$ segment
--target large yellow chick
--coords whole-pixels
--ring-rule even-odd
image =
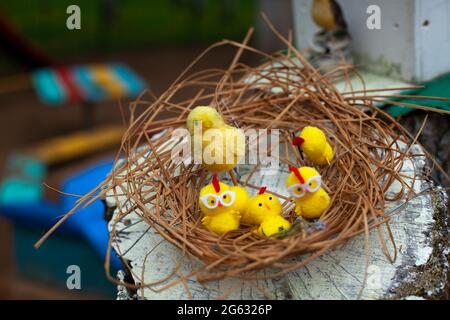
[[[330,198],[326,191],[321,186],[321,177],[318,171],[310,167],[302,167],[298,168],[292,167],[290,169],[291,173],[287,179],[286,185],[290,194],[294,199],[296,205],[295,210],[296,214],[302,217],[310,219],[319,218],[322,214],[330,205]]]
[[[234,230],[238,229],[240,222],[241,215],[234,205],[236,201],[236,191],[231,190],[230,186],[224,183],[219,182],[216,175],[214,175],[211,184],[204,187],[200,190],[199,200],[200,208],[204,216],[201,221],[207,229],[217,234],[221,235]]]
[[[233,206],[234,209],[243,215],[247,207],[250,197],[248,191],[244,188],[240,186],[232,186],[229,190],[235,193],[235,200]]]
[[[309,160],[318,165],[324,165],[328,164],[332,161],[334,156],[332,147],[328,142],[325,133],[320,129],[316,127],[310,126],[306,126],[301,132],[299,136],[295,137],[293,143],[301,148]]]
[[[257,195],[249,199],[247,208],[242,215],[241,222],[245,224],[259,226],[257,230],[258,234],[267,236],[269,237],[282,231],[289,230],[291,226],[289,222],[281,216],[282,208],[279,200],[275,195],[265,193],[266,188],[262,187]]]
[[[198,106],[191,110],[188,116],[186,125],[188,130],[193,137],[194,133],[194,128],[197,126],[201,126],[204,133],[207,129],[216,128],[221,128],[226,126],[226,125],[222,117],[217,110],[209,106]]]
[[[203,167],[210,172],[222,172],[232,170],[239,162],[245,154],[245,133],[240,129],[226,124],[222,117],[214,108],[207,106],[198,106],[189,113],[186,124],[191,136],[193,142],[193,146],[201,145],[202,153],[200,157]],[[201,144],[195,144],[198,134],[201,134]],[[193,152],[199,152],[195,147]]]

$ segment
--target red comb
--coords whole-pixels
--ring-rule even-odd
[[[220,186],[219,181],[216,174],[214,174],[212,179],[212,183],[214,188],[216,192],[216,193],[220,192]]]
[[[264,194],[267,188],[268,187],[264,186],[260,188],[258,193],[259,195]]]
[[[293,145],[298,146],[302,145],[304,142],[305,141],[304,138],[297,136],[295,137],[294,137],[293,141]]]
[[[296,177],[297,177],[301,184],[304,184],[305,182],[304,178],[301,175],[298,169],[299,168],[294,167],[290,167],[290,171],[293,172]]]

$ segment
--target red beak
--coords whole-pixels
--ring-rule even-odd
[[[301,146],[304,142],[305,140],[301,137],[297,136],[295,137],[294,137],[293,141],[293,145],[297,146]]]
[[[218,206],[219,208],[223,206],[221,202],[218,202]]]

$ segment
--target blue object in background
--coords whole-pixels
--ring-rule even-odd
[[[55,203],[41,199],[30,199],[21,202],[19,198],[10,198],[0,203],[0,213],[13,221],[16,250],[17,266],[20,274],[40,280],[57,282],[64,286],[67,278],[66,269],[69,264],[78,264],[83,271],[82,282],[86,284],[84,289],[100,292],[112,297],[115,293],[115,286],[106,279],[103,266],[109,240],[109,234],[106,221],[104,220],[105,206],[101,200],[97,200],[85,208],[80,208],[69,218],[60,227],[43,245],[39,250],[34,249],[33,245],[43,233],[56,223],[61,217],[75,206],[78,197],[66,195],[62,195],[59,202]],[[90,191],[103,181],[112,168],[113,160],[108,160],[94,165],[71,176],[62,183],[61,191],[66,194],[83,195]],[[112,249],[111,252],[111,274],[114,275],[118,269],[123,269],[123,264]]]
[[[85,208],[79,208],[65,223],[78,230],[102,258],[105,259],[109,240],[109,233],[107,228],[107,224],[104,218],[105,206],[101,200],[96,200]],[[86,194],[95,188],[101,182],[102,182],[111,170],[114,162],[110,160],[98,164],[74,175],[66,180],[62,185],[62,192],[69,194],[80,195]],[[61,205],[62,212],[69,212],[76,204],[78,197],[70,196],[62,196]],[[115,253],[111,253],[111,266],[117,270],[124,267]]]
[[[35,70],[32,75],[32,82],[40,100],[46,104],[51,105],[61,105],[69,101],[84,102],[94,103],[115,97],[104,83],[96,81],[94,74],[95,68],[99,66],[104,67],[110,80],[116,82],[122,86],[123,90],[121,93],[121,97],[136,98],[146,87],[146,83],[137,73],[127,66],[121,63],[114,63],[112,64],[82,65],[71,66],[67,68],[69,85],[63,79],[57,68],[44,68]],[[76,96],[71,95],[71,88],[77,92]]]

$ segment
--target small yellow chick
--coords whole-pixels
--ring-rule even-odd
[[[195,144],[196,135],[201,133],[201,145],[202,149],[201,160],[203,167],[210,172],[222,172],[232,170],[239,162],[245,154],[245,133],[240,129],[226,124],[222,117],[214,108],[207,106],[198,106],[191,111],[188,116],[186,125],[194,142],[193,147]],[[193,152],[198,152],[195,148]]]
[[[231,190],[230,186],[224,183],[219,182],[216,175],[214,175],[211,184],[204,187],[200,190],[199,200],[200,208],[204,216],[202,220],[203,225],[209,230],[217,234],[221,235],[234,230],[238,229],[240,222],[241,215],[234,206],[236,199],[236,191]]]
[[[291,174],[287,177],[286,185],[290,194],[294,199],[296,205],[295,210],[296,214],[302,217],[310,219],[319,218],[322,214],[330,205],[330,197],[321,186],[321,176],[316,169],[309,167],[299,167],[301,168],[290,167]]]
[[[249,225],[259,226],[257,230],[258,234],[267,236],[269,237],[279,232],[290,229],[290,223],[281,216],[282,208],[279,200],[275,195],[265,193],[266,188],[262,187],[257,195],[249,199],[247,208],[242,215],[242,223]]]
[[[257,231],[257,232],[260,236],[264,235],[268,237],[272,236],[281,232],[289,230],[291,227],[291,223],[280,215],[270,215],[265,218],[260,225]]]
[[[322,130],[316,127],[311,126],[307,126],[301,131],[300,135],[294,138],[293,144],[301,147],[307,158],[313,162],[318,165],[322,165],[329,164],[333,159],[334,154],[331,146],[328,142],[326,136]]]

